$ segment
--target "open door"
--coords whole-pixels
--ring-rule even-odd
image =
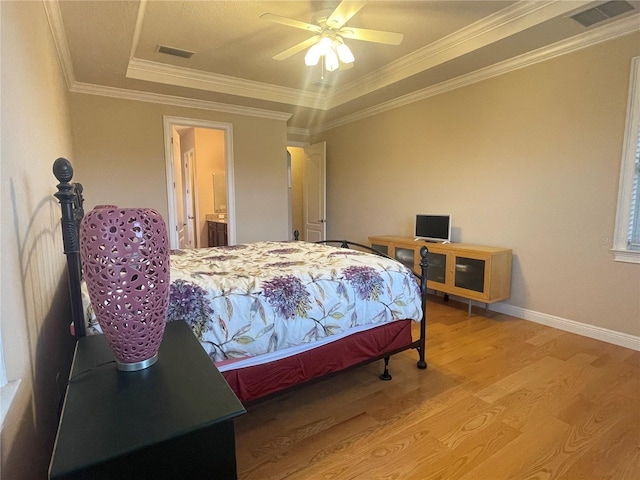
[[[186,226],[183,195],[182,164],[180,150],[180,136],[174,126],[172,132],[173,160],[173,166],[174,180],[173,184],[174,192],[174,196],[176,200],[176,228],[178,240],[178,248],[187,248],[186,231]]]
[[[194,150],[191,149],[183,155],[181,168],[182,176],[182,186],[184,213],[184,247],[181,243],[180,248],[194,248],[197,246],[195,242],[195,211],[194,160]]]
[[[305,152],[304,183],[304,216],[305,234],[304,239],[308,242],[314,242],[326,239],[326,142],[321,142],[304,148]]]

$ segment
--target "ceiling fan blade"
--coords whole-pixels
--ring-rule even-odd
[[[345,27],[338,32],[342,37],[346,38],[359,40],[394,45],[399,45],[403,39],[403,34],[399,33],[374,30],[359,28]]]
[[[282,52],[272,57],[275,60],[284,60],[301,51],[313,45],[319,41],[321,37],[318,35],[316,35],[302,42],[297,44]]]
[[[349,19],[353,17],[358,11],[364,7],[367,2],[366,0],[353,1],[347,0],[343,0],[329,16],[326,21],[327,25],[333,28],[339,29],[347,23]]]
[[[320,26],[311,24],[281,16],[269,13],[265,13],[258,18],[280,24],[310,31],[315,33],[319,33],[323,30]]]
[[[350,69],[354,66],[354,64],[353,62],[349,63],[344,63],[340,61],[339,62],[339,70],[342,71]]]

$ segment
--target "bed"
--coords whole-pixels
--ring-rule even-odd
[[[364,245],[342,240],[313,243],[295,241],[279,242],[267,241],[235,246],[171,251],[171,287],[168,321],[185,321],[240,400],[248,404],[316,379],[380,359],[384,360],[383,380],[390,380],[389,360],[392,355],[410,349],[418,351],[418,368],[425,369],[427,248],[421,252],[421,276],[416,275],[399,262]],[[68,160],[61,158],[54,162],[53,171],[59,182],[55,195],[61,204],[64,251],[67,259],[73,331],[76,336],[100,333],[83,285],[78,230],[83,214],[83,192],[81,184],[72,182],[73,168]],[[413,339],[412,324],[419,322],[419,337]]]

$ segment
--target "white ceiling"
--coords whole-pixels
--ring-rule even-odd
[[[271,57],[313,35],[309,32],[259,19],[266,12],[310,23],[316,11],[337,6],[339,1],[218,1],[54,1],[45,3],[70,90],[282,118],[287,119],[292,131],[325,128],[533,63],[640,29],[640,0],[628,1],[636,9],[586,28],[570,16],[606,2],[598,1],[417,0],[370,1],[349,21],[347,26],[404,33],[404,41],[398,46],[345,39],[357,59],[350,70],[321,73],[321,67],[306,67],[303,51],[281,62]],[[156,52],[159,44],[196,52],[189,60]]]

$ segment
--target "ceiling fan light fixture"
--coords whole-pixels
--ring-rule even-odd
[[[320,44],[316,42],[316,44],[310,47],[305,57],[305,66],[314,66],[318,64],[321,54]]]
[[[325,57],[331,53],[332,52],[333,42],[331,38],[327,36],[323,36],[319,42],[318,43],[319,50],[321,56],[325,56]]]
[[[346,64],[353,63],[355,59],[353,54],[349,47],[343,42],[339,41],[336,48],[337,54],[341,62]]]
[[[325,66],[326,70],[331,72],[337,70],[339,67],[339,62],[338,57],[335,51],[331,50],[326,56],[325,54]]]
[[[332,71],[339,68],[343,70],[352,68],[355,59],[351,50],[344,42],[344,38],[394,45],[399,45],[403,39],[403,34],[399,33],[359,28],[347,27],[347,22],[366,5],[366,0],[342,0],[333,10],[327,9],[318,12],[313,17],[313,24],[269,13],[260,14],[261,19],[315,33],[314,36],[295,45],[274,56],[274,60],[284,60],[308,48],[305,58],[305,65],[314,67],[322,58],[323,70]],[[610,0],[611,4],[616,3]]]
[[[305,66],[313,66],[317,65],[321,57],[324,57],[324,68],[328,71],[334,71],[340,68],[341,63],[346,65],[354,62],[354,58],[353,54],[349,48],[339,36],[331,36],[325,35],[318,42],[310,47],[305,56]]]

